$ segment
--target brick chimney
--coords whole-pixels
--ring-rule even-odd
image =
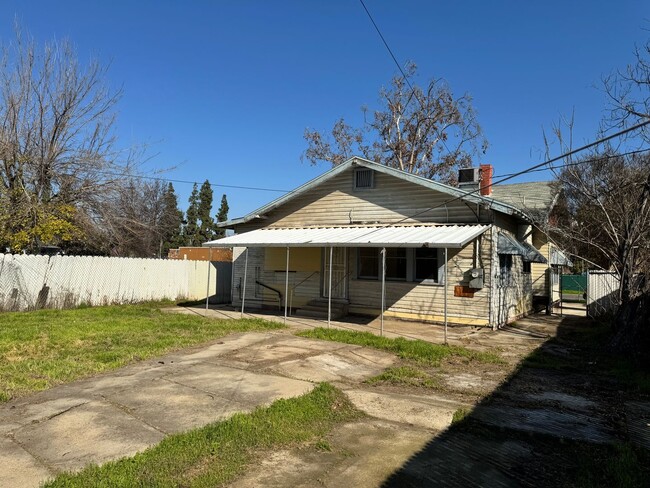
[[[484,196],[490,196],[492,193],[492,184],[493,168],[491,164],[480,164],[480,194]]]

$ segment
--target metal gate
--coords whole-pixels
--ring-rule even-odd
[[[620,282],[617,274],[609,271],[590,270],[582,274],[563,274],[559,271],[551,273],[551,293],[554,312],[563,315],[575,315],[595,318],[615,312],[618,307]]]

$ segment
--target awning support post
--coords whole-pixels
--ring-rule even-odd
[[[330,246],[329,267],[329,281],[328,304],[328,328],[330,327],[331,319],[331,310],[332,288],[332,273],[333,251],[333,246]]]
[[[382,248],[381,255],[382,253],[382,280],[381,313],[381,322],[380,335],[383,336],[384,332],[384,320],[385,298],[385,286],[386,264],[386,248]]]
[[[287,246],[286,251],[286,261],[285,284],[285,294],[284,299],[285,303],[284,322],[285,326],[286,325],[287,317],[288,295],[289,267],[289,262],[290,250],[289,246]]]
[[[447,313],[448,309],[447,304],[448,296],[447,298],[448,288],[448,250],[445,246],[444,251],[444,311],[444,344],[446,345],[448,344],[447,333],[448,322]]]
[[[248,248],[247,246],[245,253],[245,261],[244,278],[243,282],[242,299],[242,304],[241,309],[240,318],[243,318],[245,307],[246,284],[247,273],[248,253]]]
[[[206,295],[205,312],[205,316],[207,316],[209,308],[209,303],[210,281],[211,259],[211,255],[212,247],[210,247],[209,250],[208,266],[207,275]]]

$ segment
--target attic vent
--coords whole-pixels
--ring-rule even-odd
[[[354,189],[366,189],[374,187],[374,172],[372,169],[364,168],[355,169]]]

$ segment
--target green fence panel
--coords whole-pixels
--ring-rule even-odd
[[[577,274],[573,275],[561,275],[561,291],[574,291],[585,292],[587,288],[587,274]]]

